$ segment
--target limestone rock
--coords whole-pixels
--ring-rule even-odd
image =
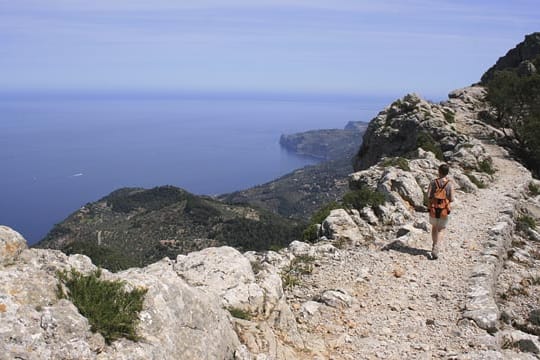
[[[354,245],[365,242],[366,240],[361,230],[355,221],[354,221],[352,216],[343,209],[336,209],[331,211],[330,215],[325,220],[322,226],[325,236],[336,241],[343,241]]]
[[[366,132],[360,149],[354,160],[354,171],[364,170],[375,164],[384,157],[405,156],[418,150],[419,146],[426,146],[426,141],[437,145],[442,152],[454,150],[460,144],[467,142],[468,138],[455,130],[449,122],[454,115],[450,107],[446,107],[442,105],[430,103],[413,94],[409,94],[393,103],[378,114],[370,123]]]
[[[207,248],[200,251],[178,256],[174,269],[178,275],[185,279],[189,284],[214,293],[222,298],[225,307],[237,308],[250,312],[258,313],[264,311],[264,291],[256,282],[251,263],[236,249],[229,247],[221,247],[217,248]]]
[[[0,226],[0,266],[9,264],[15,260],[23,250],[27,248],[27,245],[25,240],[19,233],[8,227],[4,226]]]
[[[383,189],[383,191],[387,193],[396,192],[407,205],[419,211],[425,207],[423,203],[424,199],[423,191],[418,184],[413,174],[410,172],[399,169],[387,169],[381,178],[379,189]]]
[[[3,347],[3,355],[7,358],[48,359],[170,359],[180,353],[186,359],[213,359],[232,358],[240,343],[230,321],[230,315],[223,309],[220,299],[190,286],[178,276],[172,268],[170,261],[162,261],[140,269],[130,269],[114,275],[103,269],[103,278],[123,280],[130,287],[144,287],[148,289],[137,330],[143,340],[138,342],[122,339],[106,345],[102,337],[91,332],[87,319],[82,316],[71,302],[56,298],[56,271],[71,268],[84,273],[96,269],[85,256],[67,256],[58,251],[50,250],[30,249],[23,251],[13,264],[0,270],[0,343]]]
[[[326,290],[316,297],[315,300],[331,307],[338,308],[346,307],[350,307],[354,302],[354,298],[348,294],[346,290],[340,289],[334,290]]]

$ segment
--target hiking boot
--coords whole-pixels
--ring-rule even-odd
[[[429,259],[432,260],[437,260],[438,258],[438,254],[435,252],[431,252],[430,257]]]

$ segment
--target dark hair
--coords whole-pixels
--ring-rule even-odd
[[[444,176],[448,175],[449,171],[449,166],[446,164],[441,164],[438,169],[440,175],[444,177]]]

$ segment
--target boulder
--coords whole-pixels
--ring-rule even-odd
[[[250,261],[237,250],[231,247],[224,246],[217,248],[207,248],[200,251],[178,256],[174,268],[177,274],[184,279],[191,285],[215,294],[223,300],[223,305],[228,308],[235,308],[254,313],[264,313],[265,292],[256,282]]]
[[[410,172],[394,168],[388,168],[380,181],[379,189],[383,190],[382,192],[389,194],[389,193],[394,192],[398,194],[405,203],[415,210],[421,210],[425,208],[424,203],[424,197],[422,189],[418,184],[413,174]]]
[[[362,221],[365,225],[364,231],[362,231],[353,218],[345,209],[336,209],[331,211],[330,215],[325,219],[322,225],[323,233],[330,239],[341,242],[345,242],[354,245],[366,242],[368,240],[365,236],[367,229],[369,232],[370,226],[358,217],[357,221]]]
[[[6,226],[0,226],[0,266],[9,264],[16,260],[19,255],[23,250],[27,248],[27,244],[25,239],[19,233],[12,229]]]

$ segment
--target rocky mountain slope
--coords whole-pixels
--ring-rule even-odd
[[[529,72],[532,64],[531,61],[540,55],[540,32],[536,32],[525,36],[524,41],[520,43],[514,48],[508,51],[504,56],[500,57],[496,63],[483,75],[481,79],[482,83],[485,83],[493,78],[494,73],[497,71],[512,69],[516,69],[520,72]]]
[[[481,112],[490,110],[484,99],[485,89],[479,85],[454,91],[446,102],[436,105],[411,94],[388,106],[372,122],[368,131],[374,139],[364,142],[356,160],[356,172],[349,176],[350,187],[358,196],[357,206],[332,210],[317,230],[319,239],[314,245],[295,241],[282,251],[241,252],[229,247],[210,248],[116,273],[103,270],[102,278],[124,280],[127,288],[147,290],[137,326],[139,341],[120,339],[108,344],[100,334],[92,331],[88,321],[71,302],[58,297],[58,270],[73,269],[90,274],[96,267],[83,255],[65,255],[56,250],[27,249],[24,239],[10,228],[0,228],[0,357],[34,359],[74,358],[79,359],[354,359],[538,359],[540,352],[538,295],[540,291],[540,235],[535,228],[540,220],[540,182],[495,142],[502,132],[478,120]],[[439,259],[434,261],[427,259],[431,244],[424,193],[442,161],[449,163],[457,197]],[[363,196],[376,193],[385,199],[379,203],[362,202]]]

